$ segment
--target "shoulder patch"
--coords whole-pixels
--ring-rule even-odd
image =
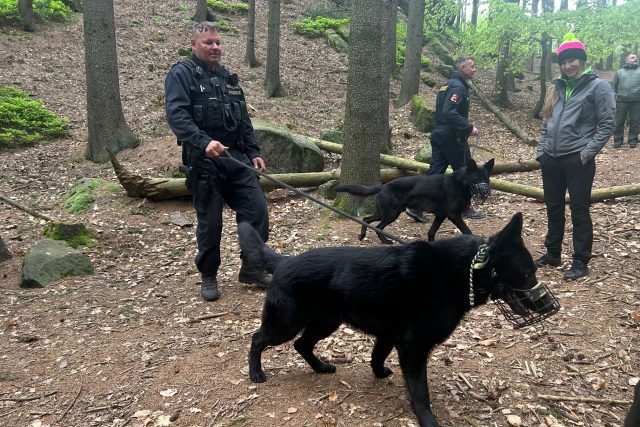
[[[459,95],[454,93],[450,98],[450,101],[455,104],[456,104],[460,101],[460,97]]]
[[[448,87],[447,85],[444,85],[440,87],[439,90],[440,91],[445,91],[449,88]]]

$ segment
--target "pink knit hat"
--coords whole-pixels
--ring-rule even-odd
[[[566,60],[571,59],[580,59],[586,61],[587,59],[586,49],[583,43],[575,38],[575,35],[572,33],[568,33],[563,36],[563,41],[558,47],[556,51],[557,58],[557,62],[560,63]]]

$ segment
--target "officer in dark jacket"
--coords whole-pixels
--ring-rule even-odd
[[[471,157],[467,141],[468,137],[477,135],[478,131],[476,127],[469,122],[469,93],[467,80],[472,78],[476,70],[475,63],[472,57],[463,56],[456,61],[454,71],[447,82],[439,89],[436,102],[435,120],[436,124],[431,134],[432,160],[427,175],[444,174],[449,165],[454,170],[462,168]],[[482,218],[487,215],[469,208],[463,215],[468,218]]]
[[[238,83],[238,76],[229,72],[220,62],[222,49],[218,26],[210,22],[201,22],[194,27],[191,37],[192,58],[178,63],[172,67],[165,79],[165,93],[167,121],[182,147],[182,159],[187,171],[187,184],[194,197],[193,201],[198,220],[197,235],[198,252],[195,261],[202,277],[201,294],[205,300],[213,301],[219,298],[216,275],[221,261],[220,253],[223,201],[236,212],[236,222],[247,221],[257,229],[264,241],[268,239],[268,214],[266,200],[260,188],[257,176],[251,169],[266,170],[247,110],[243,92]],[[268,286],[268,279],[264,272],[251,269],[242,264],[239,274],[239,281],[264,287]],[[231,161],[228,157],[232,157],[251,167],[250,169]]]

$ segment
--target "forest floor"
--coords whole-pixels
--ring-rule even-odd
[[[199,298],[199,276],[193,264],[195,249],[194,228],[173,225],[169,215],[177,211],[195,221],[189,200],[155,202],[127,197],[124,190],[101,193],[91,211],[73,217],[60,207],[69,189],[79,178],[94,177],[117,183],[112,167],[83,161],[86,127],[82,18],[70,24],[39,27],[32,35],[10,27],[0,29],[0,85],[16,85],[44,101],[47,107],[71,120],[72,136],[19,150],[0,152],[0,193],[53,217],[86,224],[97,233],[96,248],[84,249],[96,267],[95,276],[66,278],[39,289],[19,289],[21,262],[41,234],[44,222],[6,205],[0,209],[0,235],[15,257],[0,264],[0,426],[232,426],[416,426],[416,421],[407,399],[395,351],[388,362],[396,373],[383,381],[374,378],[368,364],[372,338],[344,326],[318,345],[318,354],[338,366],[336,375],[315,375],[289,343],[266,351],[263,361],[269,380],[257,386],[247,379],[247,352],[252,332],[259,326],[264,292],[237,283],[239,253],[233,212],[225,209],[220,301],[208,304]],[[538,270],[538,275],[557,295],[563,309],[543,325],[514,331],[492,304],[473,310],[452,336],[431,354],[428,370],[433,409],[442,426],[621,426],[640,372],[640,260],[640,197],[628,197],[592,205],[595,236],[590,276],[574,282],[563,281],[562,274],[571,261],[571,227],[567,225],[562,268]],[[164,119],[162,103],[164,73],[179,59],[178,48],[187,46],[190,11],[180,1],[115,1],[121,94],[126,120],[143,141],[138,148],[120,153],[119,160],[130,170],[145,176],[165,176],[175,169],[181,157]],[[306,39],[294,34],[290,24],[301,15],[308,0],[282,1],[281,78],[289,96],[266,100],[262,90],[265,66],[251,69],[243,64],[245,18],[228,18],[236,32],[224,34],[225,63],[240,75],[253,116],[313,137],[343,121],[347,70],[339,55],[318,39]],[[320,246],[376,246],[380,242],[370,234],[362,243],[356,239],[360,227],[282,189],[267,194],[271,224],[270,246],[293,255]],[[525,213],[524,240],[535,258],[542,254],[546,223],[544,204],[519,196],[496,192],[483,207],[488,218],[468,221],[472,231],[487,237],[501,229],[516,211]],[[515,137],[473,98],[471,120],[482,132],[475,158],[500,162],[534,159],[534,150]],[[613,149],[610,142],[598,157],[595,188],[635,183],[640,149]],[[527,75],[512,96],[513,107],[505,110],[530,134],[537,135],[540,122],[527,117],[538,96],[535,75]],[[395,155],[412,158],[425,138],[410,125],[408,107],[391,109]],[[427,228],[403,216],[386,230],[409,240],[425,238]],[[258,0],[256,52],[264,64],[266,48],[266,0]],[[499,178],[541,187],[540,171],[506,175]],[[492,70],[480,70],[475,80],[487,94],[491,88]],[[446,221],[438,238],[452,237],[459,232]],[[433,103],[436,91],[423,85],[420,94]],[[574,397],[579,401],[552,401],[543,396]],[[398,94],[399,82],[392,82],[392,97]],[[340,158],[327,154],[332,168]]]

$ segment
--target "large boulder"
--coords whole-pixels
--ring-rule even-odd
[[[435,109],[428,107],[424,101],[423,98],[418,95],[414,95],[411,100],[411,120],[419,131],[426,133],[431,132],[435,126]]]
[[[94,273],[94,269],[88,256],[72,248],[67,242],[63,241],[48,239],[43,239],[35,244],[26,256],[22,266],[22,275],[20,287],[27,288],[34,288],[43,287],[50,282],[67,277],[92,274]]]
[[[294,173],[319,172],[324,169],[324,157],[322,151],[314,144],[310,142],[300,135],[293,134],[286,129],[259,122],[254,122],[253,125],[258,143],[261,149],[261,154],[266,163],[270,173]]]

